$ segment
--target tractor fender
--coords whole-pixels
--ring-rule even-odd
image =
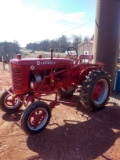
[[[91,66],[89,67],[88,67],[82,70],[80,74],[79,73],[78,84],[81,85],[82,84],[82,80],[83,82],[86,78],[86,77],[90,71],[94,70],[98,70],[99,69],[95,66]]]

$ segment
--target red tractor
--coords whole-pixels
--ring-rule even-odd
[[[99,62],[99,63],[94,64],[86,62],[82,62],[86,55],[83,55],[78,58],[78,55],[74,56],[70,59],[66,58],[53,58],[53,49],[51,49],[51,58],[43,58],[40,56],[37,58],[21,58],[21,54],[18,54],[16,59],[12,59],[10,62],[11,66],[12,86],[8,89],[5,90],[0,99],[0,107],[4,112],[9,113],[13,113],[19,110],[23,105],[26,107],[23,112],[21,118],[21,128],[28,134],[35,134],[41,132],[46,127],[49,122],[51,115],[51,109],[54,108],[57,103],[60,102],[60,98],[67,98],[73,95],[76,90],[80,91],[79,92],[79,101],[82,102],[83,106],[87,109],[91,111],[95,109],[100,109],[104,107],[108,99],[110,92],[110,77],[106,71],[104,71],[104,64]],[[50,101],[42,97],[51,94],[55,94],[55,99],[49,102],[49,104],[43,101]],[[75,49],[73,47],[68,47],[68,54],[71,49]],[[92,58],[90,54],[88,58]]]

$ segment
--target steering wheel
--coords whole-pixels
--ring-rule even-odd
[[[68,56],[72,59],[77,59],[78,58],[78,54],[77,50],[73,47],[68,47],[67,52]]]

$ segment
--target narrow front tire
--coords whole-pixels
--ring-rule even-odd
[[[51,110],[47,103],[41,101],[39,102],[35,102],[29,105],[24,111],[21,117],[21,127],[25,132],[27,134],[36,134],[44,130],[49,122],[51,117]]]

